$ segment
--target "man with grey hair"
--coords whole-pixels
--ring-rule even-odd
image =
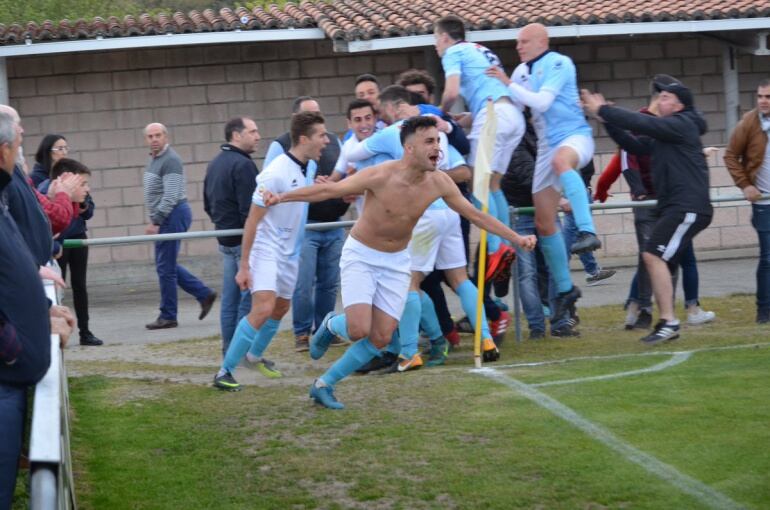
[[[146,142],[150,149],[150,159],[143,175],[144,198],[150,221],[145,230],[146,234],[158,234],[184,232],[189,229],[192,219],[192,212],[186,198],[185,179],[182,160],[169,144],[168,132],[165,126],[159,123],[151,123],[145,127],[144,134]],[[217,294],[181,265],[176,264],[181,242],[177,240],[171,241],[159,241],[155,243],[155,260],[161,295],[160,314],[156,320],[146,325],[149,330],[172,328],[177,326],[177,285],[197,299],[201,307],[199,317],[200,321],[209,313],[216,298]]]

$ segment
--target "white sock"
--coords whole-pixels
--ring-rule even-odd
[[[249,362],[254,363],[258,362],[260,359],[249,352],[246,354],[246,358]]]
[[[220,369],[217,374],[217,377],[221,377],[227,374],[227,370],[224,368],[220,368]]]

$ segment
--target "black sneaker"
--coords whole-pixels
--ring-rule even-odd
[[[641,309],[638,316],[633,326],[633,329],[650,329],[652,322],[652,316],[650,312],[644,309]]]
[[[226,370],[225,374],[215,376],[213,386],[219,389],[226,391],[241,391],[241,385],[235,380],[230,372]]]
[[[544,339],[545,337],[545,332],[540,330],[531,330],[529,333],[529,340],[537,340]]]
[[[579,337],[580,335],[579,331],[573,328],[568,322],[560,327],[551,329],[551,336],[553,337],[560,338]]]
[[[770,309],[758,309],[757,312],[756,320],[757,324],[765,324],[770,323]]]
[[[657,323],[653,332],[646,336],[640,339],[643,342],[648,345],[654,345],[661,342],[667,342],[679,338],[679,334],[680,326],[668,324],[665,320],[661,319]]]
[[[390,368],[394,364],[398,362],[398,356],[390,352],[384,352],[382,355],[374,358],[368,363],[356,371],[356,373],[363,374],[380,370],[384,368]]]
[[[553,314],[553,316],[557,321],[563,318],[571,310],[575,303],[581,296],[582,294],[580,290],[577,286],[573,285],[572,289],[566,292],[557,294],[556,298],[554,300],[555,304]]]
[[[100,339],[96,337],[89,331],[80,334],[80,345],[87,346],[101,346],[104,342]]]
[[[602,247],[602,243],[594,233],[580,230],[575,241],[572,245],[570,250],[572,254],[580,254],[594,251]]]
[[[455,325],[458,331],[462,333],[473,333],[474,331],[470,321],[467,316],[457,321]]]
[[[599,269],[595,274],[587,275],[586,278],[586,282],[588,286],[598,285],[597,284],[602,281],[610,278],[616,274],[616,270],[606,269]]]

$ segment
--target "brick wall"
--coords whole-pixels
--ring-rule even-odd
[[[141,130],[149,122],[158,121],[168,125],[173,145],[184,160],[188,181],[187,190],[194,216],[192,230],[212,229],[202,207],[202,184],[206,165],[217,153],[225,120],[240,114],[254,117],[263,137],[258,155],[261,159],[271,139],[285,131],[291,102],[298,94],[317,97],[333,131],[345,130],[344,109],[349,99],[355,75],[374,71],[386,84],[407,67],[427,67],[428,49],[349,55],[333,54],[329,41],[290,42],[105,52],[9,59],[8,71],[11,102],[20,112],[26,130],[24,148],[30,159],[45,133],[63,133],[75,150],[70,156],[80,159],[92,169],[92,193],[98,207],[90,223],[91,237],[141,234],[146,222],[141,190],[141,176],[148,157]],[[601,91],[622,106],[635,107],[645,102],[648,76],[663,71],[680,77],[693,88],[713,130],[703,138],[705,143],[719,145],[725,142],[720,45],[710,39],[635,37],[608,42],[595,39],[559,40],[557,49],[572,56],[578,64],[583,86]],[[698,239],[701,246],[713,248],[753,245],[747,207],[720,207],[712,228]],[[597,216],[598,227],[605,237],[605,255],[627,254],[633,251],[633,224],[628,214],[613,212]],[[742,57],[739,63],[743,107],[750,107],[757,81],[770,74],[770,58]],[[91,253],[93,263],[151,260],[151,245],[94,248]],[[732,195],[734,191],[724,170],[713,157],[712,183]],[[516,61],[514,45],[510,42],[492,44],[509,70]],[[183,255],[213,254],[214,242],[184,243]],[[598,131],[597,146],[599,152],[613,149],[603,130]],[[622,182],[618,189],[618,198],[623,198]]]

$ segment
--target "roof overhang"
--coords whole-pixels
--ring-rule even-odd
[[[627,36],[649,34],[675,34],[770,29],[770,18],[740,18],[734,19],[689,21],[626,23],[612,23],[585,25],[548,26],[549,38],[572,38],[606,36]],[[434,35],[425,35],[351,41],[334,41],[334,51],[353,53],[430,46],[434,45]],[[468,40],[474,42],[483,42],[512,40],[516,39],[521,28],[512,29],[485,30],[468,32]]]
[[[318,28],[299,29],[234,30],[230,31],[156,35],[87,39],[68,41],[45,42],[0,46],[0,58],[35,55],[131,49],[140,49],[162,47],[221,44],[252,42],[266,42],[304,40],[318,40],[327,38],[325,32]]]

